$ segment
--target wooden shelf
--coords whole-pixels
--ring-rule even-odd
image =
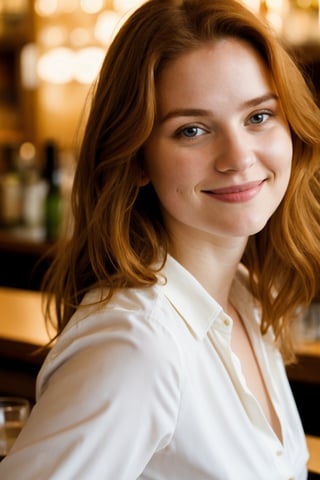
[[[53,245],[44,241],[38,240],[33,240],[27,233],[23,236],[23,232],[19,234],[16,234],[5,229],[1,230],[0,228],[0,251],[4,251],[13,252],[24,254],[29,254],[41,256],[46,254],[50,249]]]

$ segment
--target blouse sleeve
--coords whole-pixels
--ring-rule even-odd
[[[101,311],[73,324],[62,336],[49,355],[38,378],[38,400],[26,425],[8,456],[0,465],[0,478],[4,480],[67,479],[97,480],[102,479],[132,480],[138,478],[154,453],[167,445],[174,432],[179,409],[181,374],[181,359],[175,341],[167,330],[156,320],[140,321],[136,314],[113,308],[112,312]]]

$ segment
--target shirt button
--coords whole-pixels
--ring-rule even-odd
[[[276,450],[276,455],[279,456],[283,455],[283,451],[282,450],[278,450],[277,452]]]
[[[224,319],[224,325],[227,327],[231,326],[230,325],[230,320],[228,319]]]

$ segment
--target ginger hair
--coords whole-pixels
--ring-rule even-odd
[[[320,257],[320,198],[319,171],[320,115],[312,94],[301,72],[267,25],[235,0],[150,0],[135,11],[122,27],[107,52],[94,92],[79,155],[72,196],[74,227],[71,237],[62,243],[48,273],[45,288],[55,302],[55,314],[59,334],[81,302],[86,292],[95,287],[106,287],[108,300],[117,287],[149,287],[157,281],[156,262],[165,261],[168,242],[157,197],[151,185],[140,187],[143,164],[143,147],[153,128],[157,113],[157,79],[161,71],[168,63],[208,42],[227,36],[247,41],[258,52],[269,70],[291,131],[294,150],[290,182],[284,199],[263,230],[250,238],[242,260],[250,271],[250,289],[261,305],[262,315],[262,334],[272,327],[281,347],[289,359],[291,349],[288,334],[292,318],[300,308],[307,307],[319,289]]]

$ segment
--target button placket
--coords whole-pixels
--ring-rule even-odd
[[[226,318],[224,318],[223,322],[224,326],[229,327],[230,327],[231,323],[230,319]]]

